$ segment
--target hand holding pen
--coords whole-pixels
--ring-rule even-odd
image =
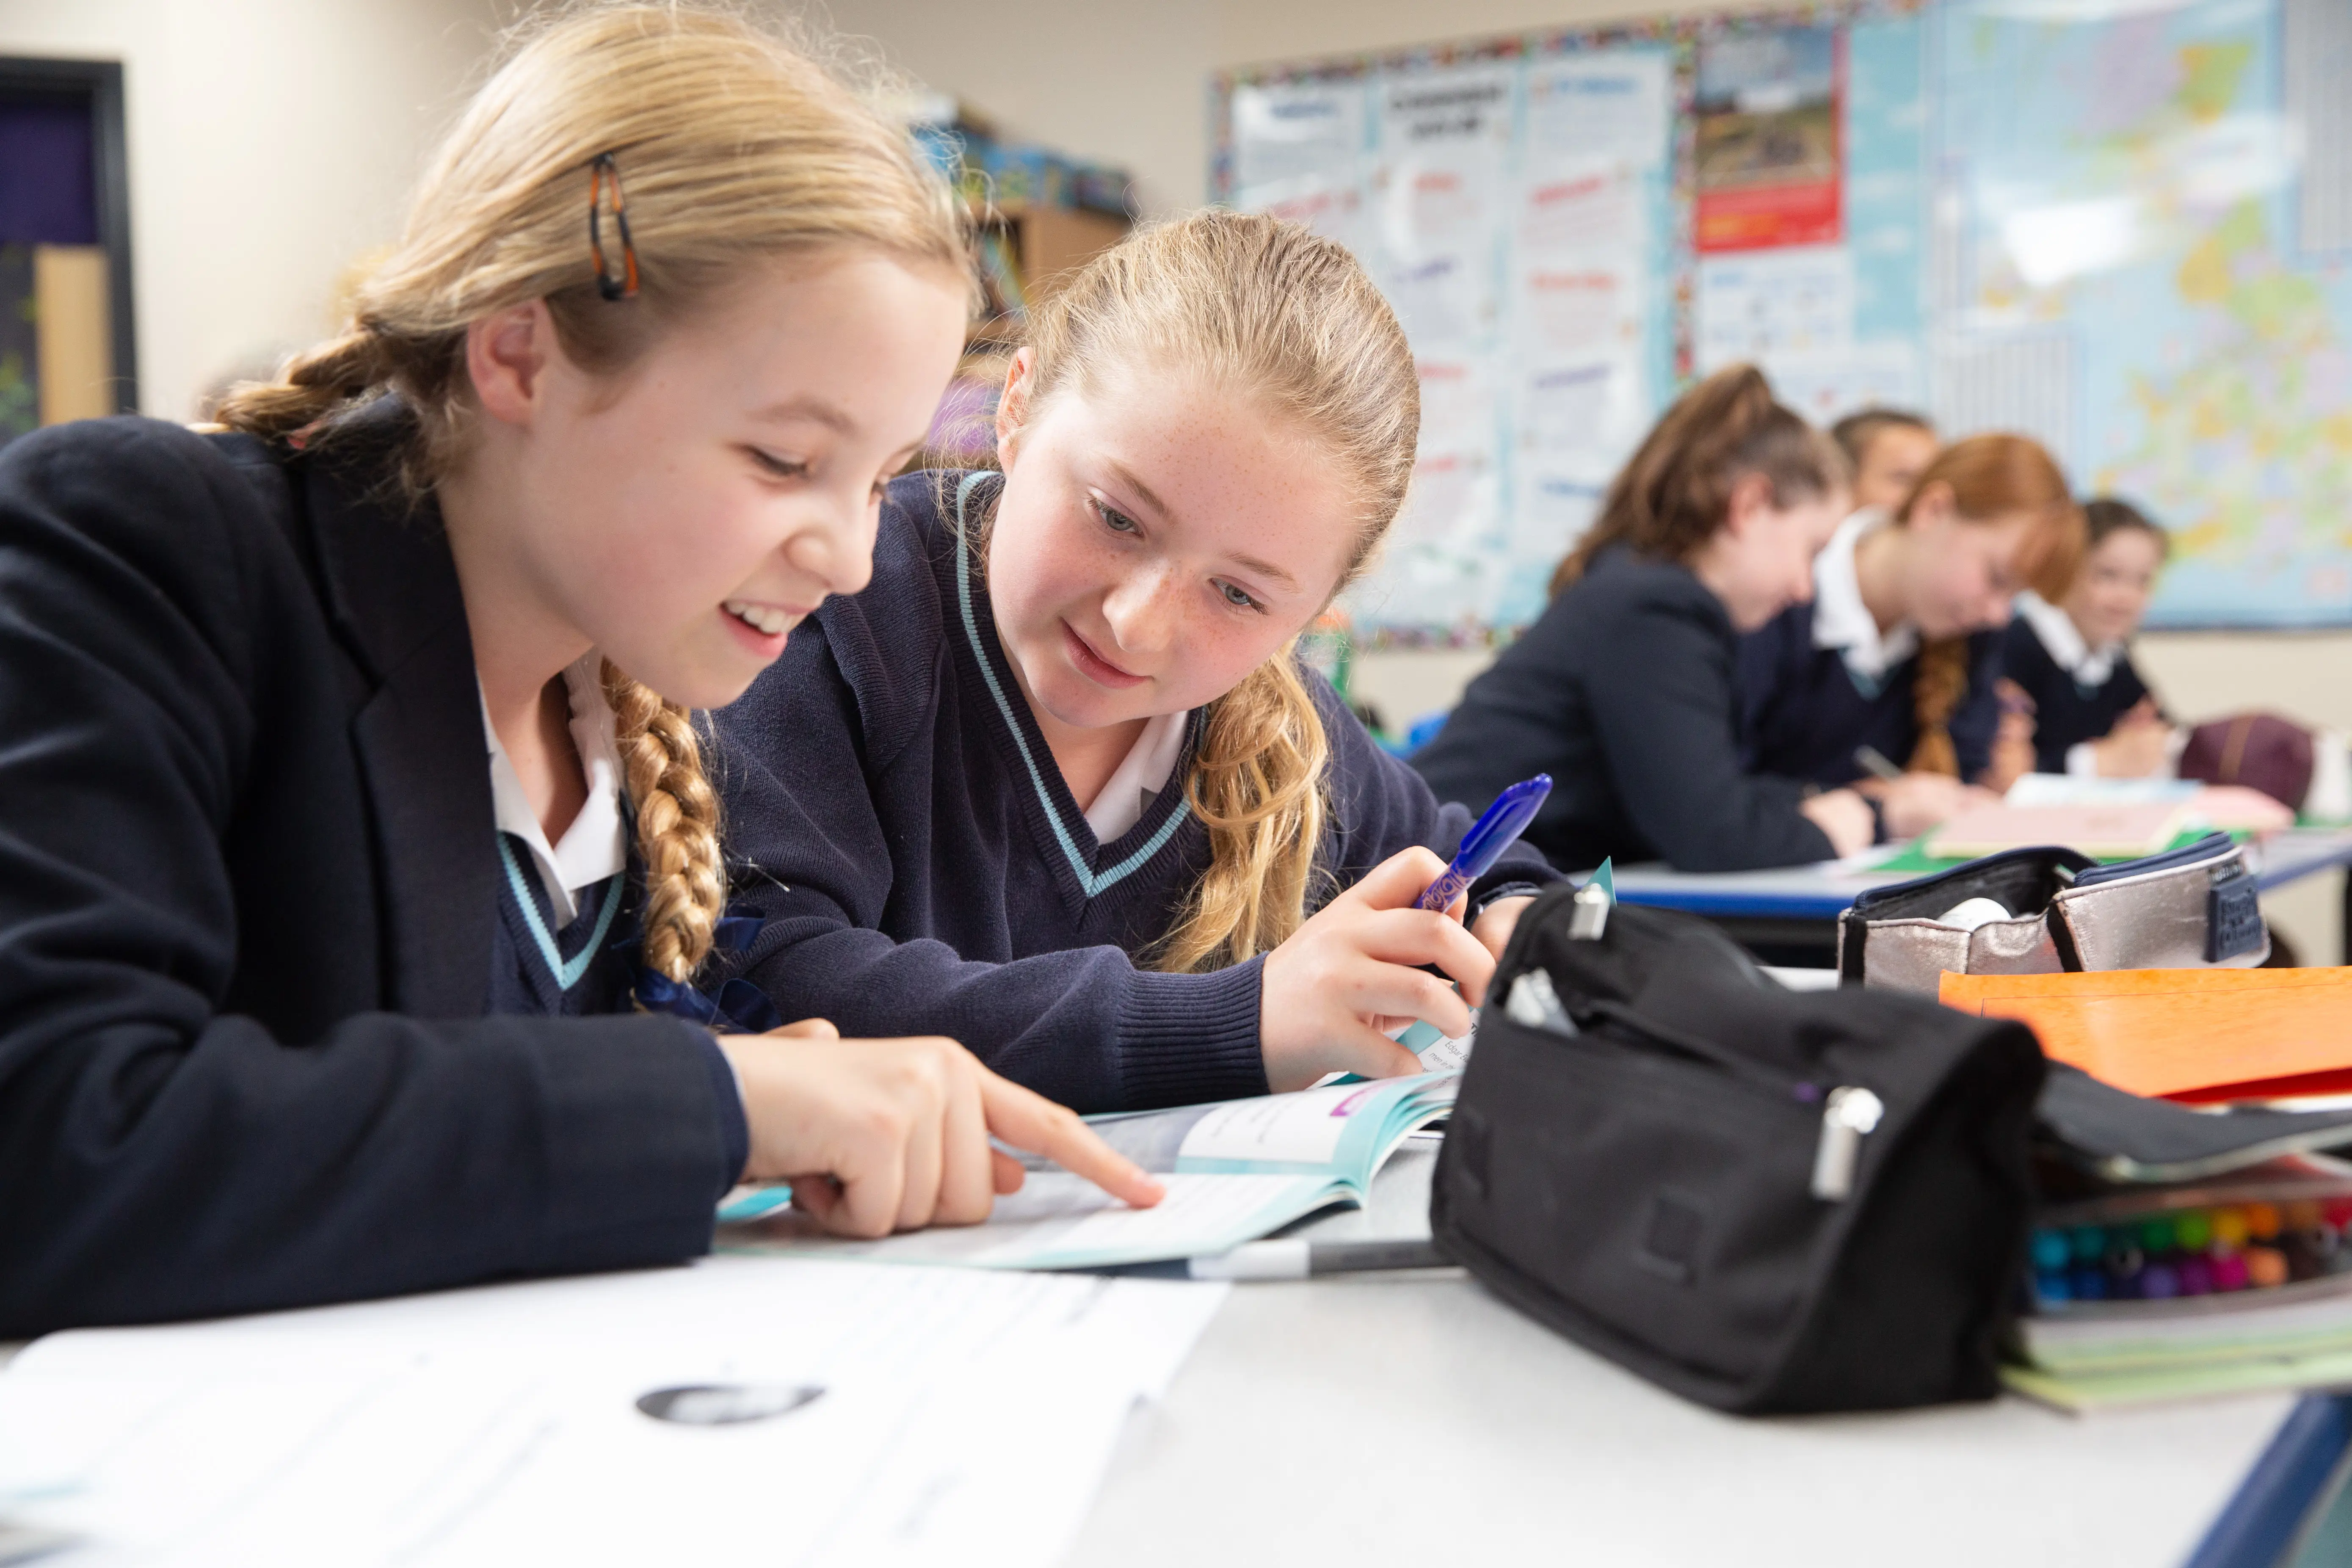
[[[1383,1078],[1422,1070],[1416,1056],[1382,1031],[1418,1019],[1455,1038],[1469,1032],[1469,1008],[1483,1003],[1495,956],[1461,923],[1468,889],[1521,832],[1550,782],[1542,778],[1540,790],[1518,785],[1469,832],[1451,866],[1428,848],[1412,848],[1392,857],[1335,898],[1265,958],[1261,978],[1260,1037],[1268,1084],[1277,1091],[1305,1088],[1334,1071]]]

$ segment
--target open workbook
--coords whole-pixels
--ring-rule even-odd
[[[1448,1113],[1459,1083],[1455,1073],[1432,1073],[1185,1108],[1091,1118],[1090,1124],[1107,1142],[1162,1180],[1168,1195],[1151,1210],[1132,1210],[1082,1179],[1054,1167],[1033,1168],[1021,1192],[998,1199],[992,1217],[982,1226],[929,1230],[868,1242],[831,1237],[785,1205],[779,1188],[736,1194],[719,1212],[719,1249],[1007,1268],[1070,1268],[1146,1263],[1223,1253],[1334,1204],[1362,1205],[1375,1173],[1406,1137]]]

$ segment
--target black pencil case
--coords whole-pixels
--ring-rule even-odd
[[[1977,1018],[1900,993],[1785,990],[1706,921],[1669,910],[1618,906],[1596,941],[1571,936],[1573,889],[1557,888],[1528,909],[1499,967],[1440,1158],[1431,1205],[1437,1244],[1505,1299],[1575,1341],[1696,1402],[1743,1413],[1862,1409],[1991,1396],[1998,1347],[2024,1259],[2032,1198],[2028,1133],[2045,1064],[2029,1030],[2011,1021]]]

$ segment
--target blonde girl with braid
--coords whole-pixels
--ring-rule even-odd
[[[1297,638],[1370,560],[1405,498],[1419,424],[1416,369],[1390,307],[1345,248],[1268,217],[1207,212],[1140,232],[1082,268],[1034,314],[995,415],[1000,470],[912,475],[890,487],[870,588],[826,605],[743,700],[717,716],[737,890],[767,918],[744,973],[765,989],[800,995],[855,1032],[950,1028],[997,1070],[1085,1110],[1129,1109],[1301,1088],[1338,1069],[1383,1076],[1419,1068],[1391,1034],[1415,1019],[1459,1036],[1527,896],[1556,875],[1532,852],[1517,852],[1444,914],[1413,908],[1471,822],[1381,749],[1296,652]]]
[[[2016,434],[1984,434],[1943,447],[1894,509],[1865,507],[1846,519],[1814,562],[1815,596],[1754,633],[1742,649],[1740,675],[1753,767],[1832,788],[1851,784],[1875,798],[1890,836],[1909,837],[1998,789],[2031,765],[2031,720],[2002,709],[2002,635],[2020,593],[2030,588],[2048,599],[2064,595],[2085,550],[2086,524],[2057,462],[2034,440]],[[1890,779],[1872,776],[1881,761],[1899,774]]]
[[[723,1034],[771,1008],[696,983],[727,917],[719,811],[693,713],[730,700],[777,657],[802,616],[866,582],[880,487],[919,444],[960,350],[970,290],[957,205],[902,131],[807,55],[730,14],[676,5],[601,5],[541,17],[458,121],[418,188],[399,243],[362,280],[344,334],[228,398],[207,431],[129,417],[42,431],[0,455],[0,1338],[84,1324],[248,1311],[543,1272],[670,1263],[708,1248],[715,1205],[739,1180],[780,1176],[824,1225],[859,1234],[982,1216],[1021,1173],[989,1136],[1046,1153],[1145,1204],[1159,1189],[1061,1109],[997,1078],[947,1038],[843,1040],[824,1022]]]

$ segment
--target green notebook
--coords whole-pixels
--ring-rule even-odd
[[[1924,847],[1931,834],[1912,840],[1892,858],[1872,864],[1869,868],[1872,873],[1887,872],[1923,876],[1949,869],[1969,863],[1967,858],[1933,857],[1925,852]],[[2205,826],[2183,829],[2166,848],[2168,852],[2196,842],[2209,836],[2212,830]],[[2246,835],[2237,833],[2233,837],[2242,842]]]
[[[775,1188],[734,1197],[720,1210],[717,1246],[721,1250],[1005,1268],[1055,1269],[1147,1263],[1223,1253],[1329,1205],[1363,1204],[1376,1172],[1407,1137],[1449,1112],[1459,1075],[1433,1073],[1172,1110],[1093,1117],[1088,1121],[1106,1141],[1162,1180],[1168,1195],[1151,1210],[1131,1210],[1087,1182],[1055,1167],[1033,1168],[1021,1192],[998,1199],[993,1216],[981,1226],[933,1229],[869,1242],[832,1237],[772,1198]]]

